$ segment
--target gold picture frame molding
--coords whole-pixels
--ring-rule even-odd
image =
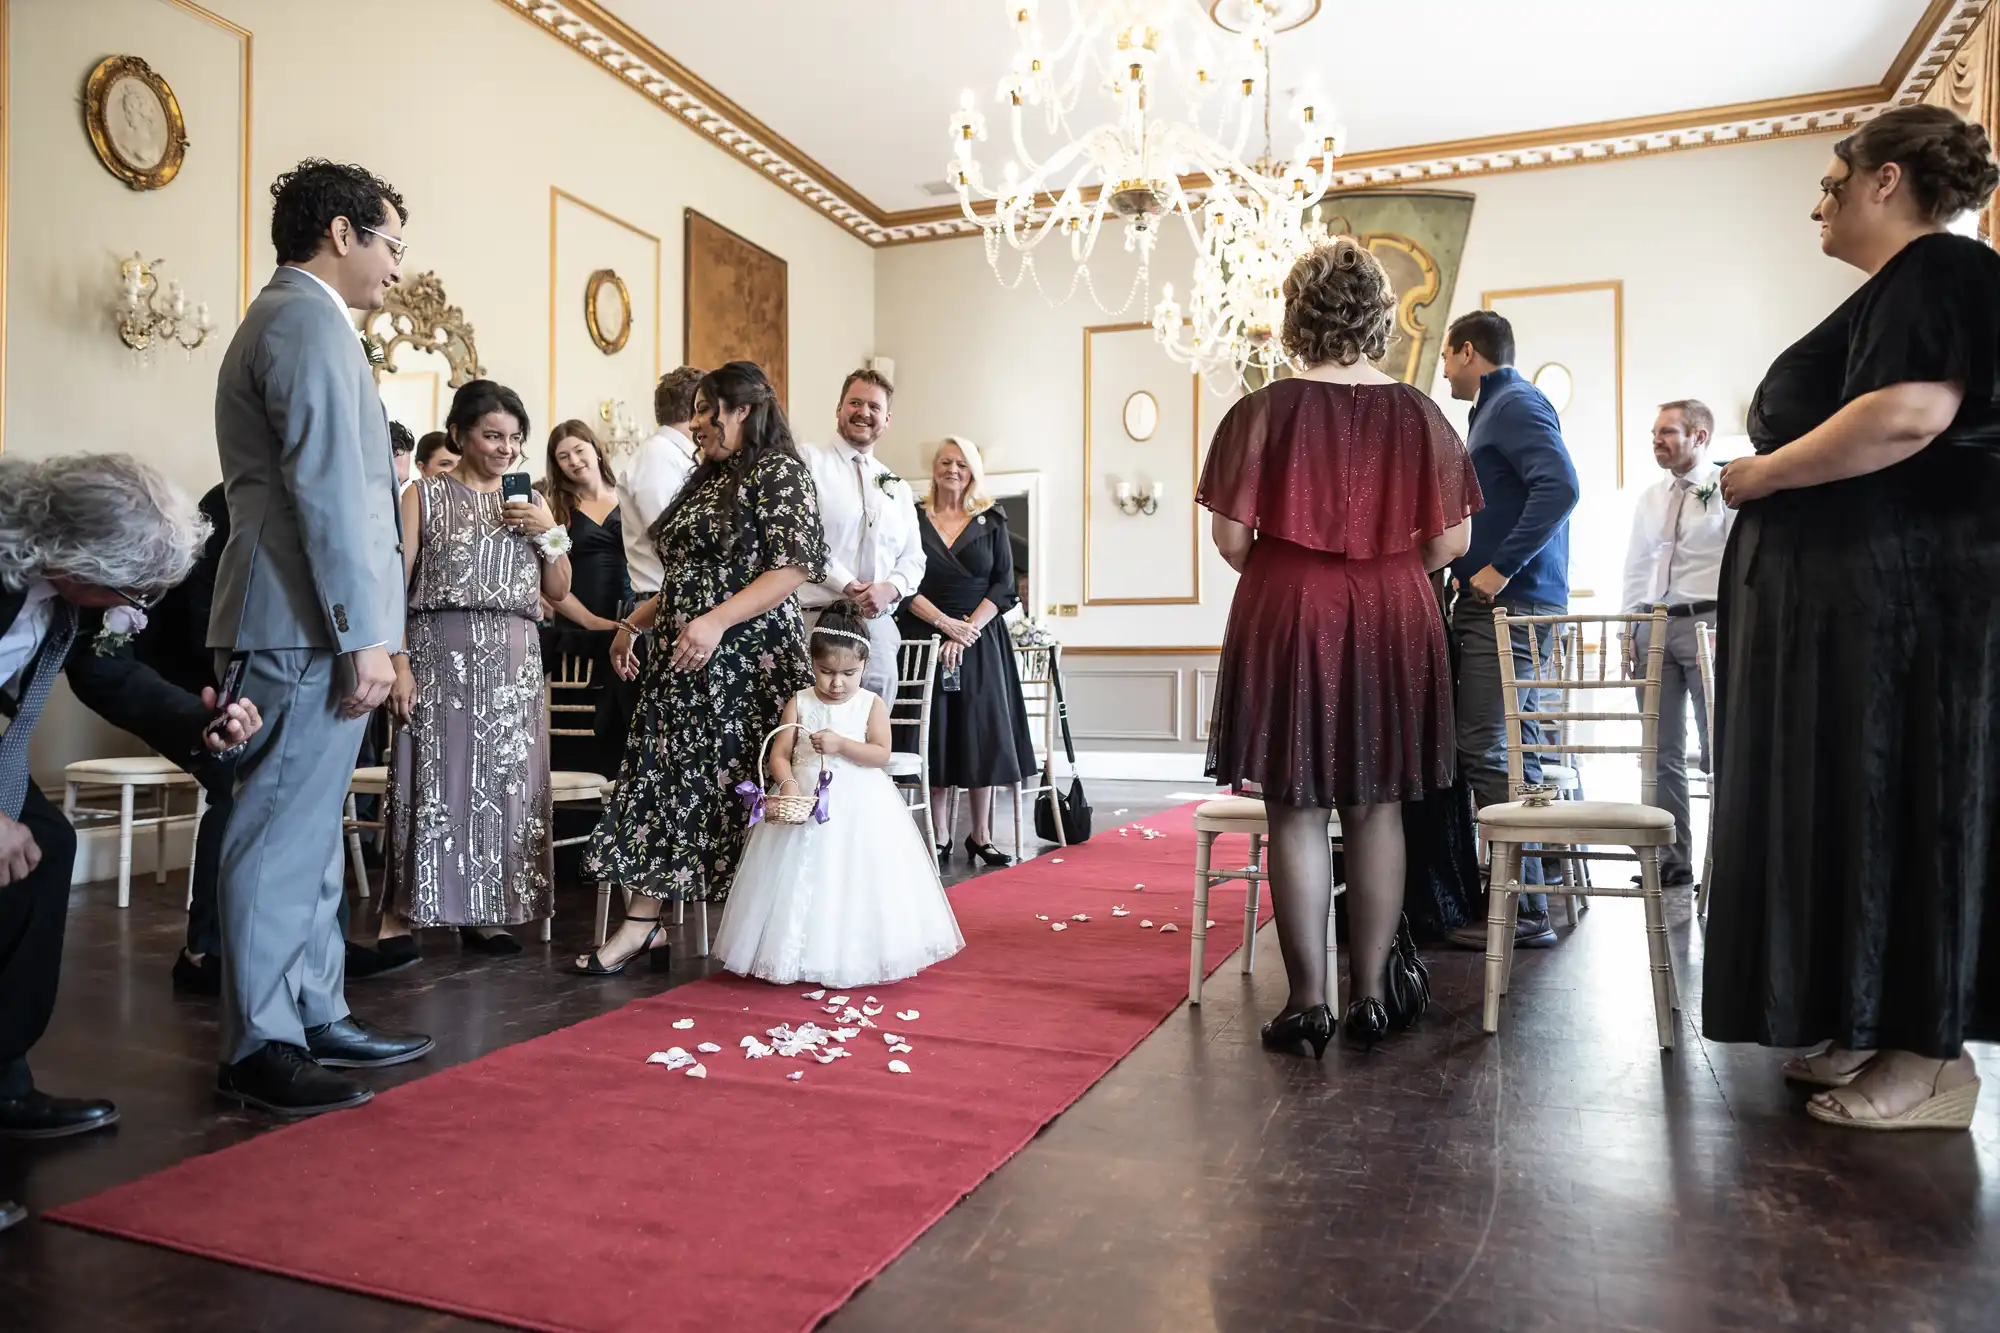
[[[553,184],[550,188],[549,228],[548,416],[544,419],[557,422],[556,405],[558,357],[558,322],[561,305],[558,288],[558,249],[560,204],[567,202],[631,232],[652,245],[653,254],[654,359],[651,378],[657,384],[661,367],[662,242],[660,237],[597,205]],[[631,318],[628,312],[627,323],[629,331]]]
[[[220,16],[191,0],[162,0],[167,4],[237,38],[240,46],[239,188],[240,206],[238,317],[246,312],[251,299],[252,174],[254,39],[252,31]],[[5,454],[5,434],[7,299],[7,259],[11,190],[11,154],[7,148],[13,120],[12,88],[9,73],[11,65],[11,0],[0,0],[0,456]]]
[[[1616,487],[1622,491],[1625,485],[1625,418],[1624,284],[1622,279],[1485,291],[1481,297],[1481,309],[1491,311],[1496,300],[1571,294],[1593,291],[1611,291],[1613,298],[1614,332]]]
[[[1191,566],[1191,596],[1124,598],[1093,597],[1091,590],[1092,515],[1096,496],[1093,459],[1092,426],[1093,390],[1092,386],[1093,336],[1152,329],[1151,322],[1141,321],[1088,326],[1083,329],[1083,391],[1082,606],[1149,606],[1200,605],[1202,597],[1202,549],[1200,537],[1200,506],[1193,501],[1199,485],[1203,452],[1201,438],[1201,375],[1191,372],[1190,470],[1188,496],[1190,506]]]

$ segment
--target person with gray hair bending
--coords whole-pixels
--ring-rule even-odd
[[[70,823],[29,778],[29,749],[33,731],[58,674],[66,671],[82,703],[181,763],[222,756],[240,747],[260,726],[255,706],[244,700],[219,711],[213,689],[196,698],[126,659],[124,669],[109,668],[112,650],[144,626],[144,609],[190,573],[209,532],[194,501],[153,470],[124,455],[62,457],[40,461],[0,460],[0,934],[0,1138],[47,1139],[89,1132],[114,1124],[119,1114],[111,1101],[52,1097],[36,1089],[26,1056],[46,1030],[56,998],[76,839]],[[24,1216],[18,1206],[0,1200],[0,1228]]]

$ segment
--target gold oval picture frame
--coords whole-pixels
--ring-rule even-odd
[[[1158,429],[1160,412],[1157,399],[1147,390],[1138,390],[1127,398],[1121,412],[1121,423],[1128,436],[1136,442],[1144,442],[1150,439]]]
[[[595,271],[589,276],[585,296],[585,312],[588,329],[593,342],[606,355],[616,354],[626,345],[631,331],[632,309],[628,288],[622,278],[609,268]]]
[[[86,126],[93,146],[105,168],[134,191],[160,190],[175,178],[184,160],[187,142],[183,113],[170,86],[142,59],[135,56],[118,55],[105,58],[90,72],[85,89]]]
[[[1531,383],[1540,390],[1559,414],[1567,410],[1573,401],[1575,385],[1574,375],[1567,366],[1560,362],[1550,361],[1539,367],[1531,378]]]

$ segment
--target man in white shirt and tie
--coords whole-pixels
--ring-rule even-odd
[[[882,373],[866,368],[852,372],[844,382],[836,413],[837,440],[806,452],[815,481],[828,554],[825,581],[801,587],[799,596],[809,629],[828,605],[844,599],[858,604],[867,618],[872,645],[861,686],[892,702],[900,635],[893,614],[896,605],[916,592],[924,575],[925,559],[912,488],[876,458],[873,449],[890,424],[893,387]]]
[[[1695,626],[1714,623],[1720,561],[1735,515],[1719,495],[1719,467],[1706,458],[1715,420],[1709,407],[1692,399],[1662,404],[1652,434],[1653,456],[1667,475],[1639,493],[1624,578],[1623,604],[1627,613],[1642,613],[1661,603],[1669,610],[1660,699],[1657,804],[1672,813],[1676,822],[1676,840],[1662,858],[1662,884],[1686,887],[1694,882],[1686,754],[1688,703],[1691,698],[1701,747],[1701,770],[1711,772],[1707,741],[1707,702],[1699,669]],[[1649,629],[1641,626],[1631,645],[1641,665],[1649,648]]]

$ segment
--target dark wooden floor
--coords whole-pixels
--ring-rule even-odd
[[[2000,1316],[2000,1093],[1988,1094],[1973,1136],[1844,1134],[1809,1122],[1766,1051],[1705,1045],[1686,1029],[1673,1057],[1655,1051],[1638,904],[1602,901],[1558,950],[1522,954],[1500,1039],[1478,1033],[1478,958],[1432,954],[1439,1003],[1425,1028],[1368,1057],[1334,1049],[1322,1065],[1261,1052],[1255,1027],[1282,1003],[1282,975],[1268,930],[1251,979],[1224,965],[1199,1011],[1183,1010],[828,1322],[832,1333],[1378,1330],[1994,1330]],[[172,997],[166,973],[180,933],[179,889],[140,884],[126,913],[99,887],[76,894],[56,1024],[33,1058],[45,1089],[116,1097],[124,1120],[113,1132],[44,1146],[0,1145],[0,1192],[42,1210],[267,1130],[267,1121],[221,1110],[213,1100],[214,1003]],[[0,1235],[0,1329],[53,1333],[456,1330],[483,1326],[34,1221]],[[589,896],[565,893],[555,946],[503,962],[462,958],[447,934],[430,937],[423,967],[351,989],[358,1013],[437,1035],[432,1059],[370,1079],[383,1087],[583,1019],[702,973],[701,963],[595,984],[551,973],[588,932]],[[1699,1014],[1701,940],[1681,894],[1670,919],[1687,1011]],[[1098,809],[1159,810],[1171,788],[1099,785]],[[696,1276],[661,1275],[662,1300]],[[1980,1050],[1989,1082],[2000,1063]]]

